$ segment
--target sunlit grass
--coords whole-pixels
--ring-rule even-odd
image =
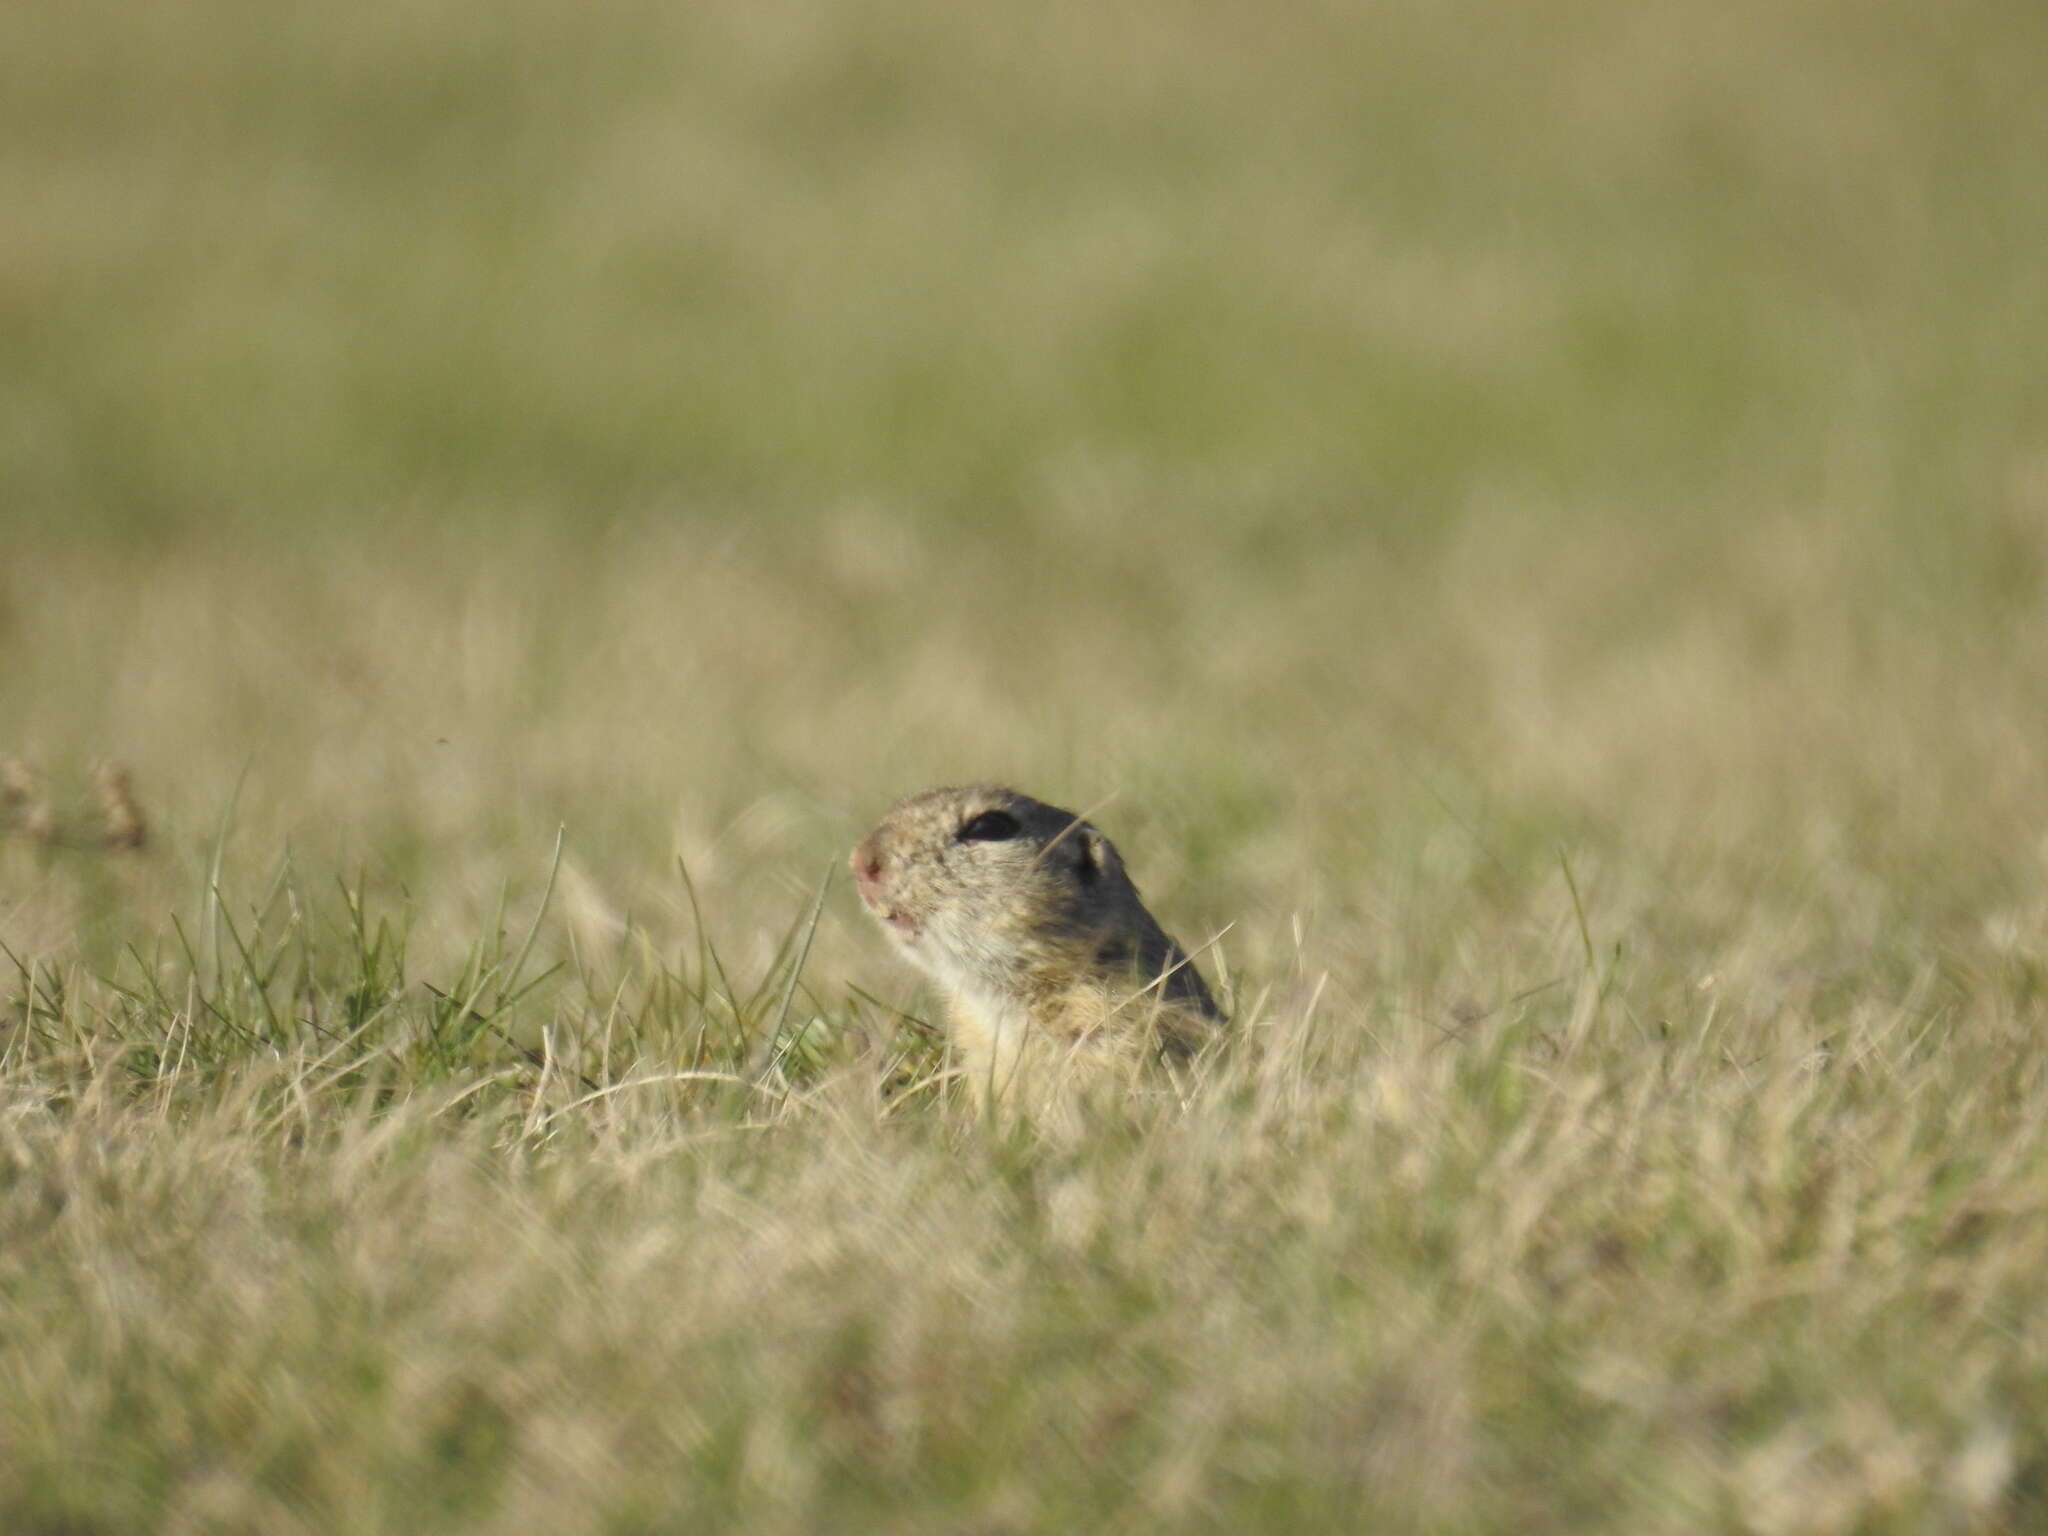
[[[27,1525],[606,1527],[1350,1523],[1485,1529],[2026,1529],[2039,1513],[2044,1153],[2042,763],[2020,748],[2044,704],[2039,634],[2008,609],[1946,613],[1939,666],[1913,629],[1861,608],[1871,553],[1815,522],[1726,532],[1714,546],[1732,569],[1803,561],[1788,588],[1699,570],[1644,614],[1621,577],[1656,541],[1454,543],[1425,558],[1340,539],[1266,586],[1221,551],[1159,555],[1138,517],[1097,523],[1095,567],[1067,564],[1065,524],[884,544],[890,575],[870,569],[862,525],[730,538],[700,561],[690,534],[623,532],[595,551],[541,539],[489,557],[433,536],[143,563],[100,548],[9,597],[28,634],[125,606],[134,628],[80,631],[66,690],[13,692],[63,826],[91,827],[86,753],[119,747],[153,831],[144,850],[0,840],[5,1176],[0,1284],[11,1316],[0,1500]],[[1237,1019],[1231,1044],[1174,1097],[1053,1142],[978,1123],[947,1081],[925,1000],[833,878],[853,837],[903,787],[984,771],[1100,808],[1153,905],[1184,938],[1230,929],[1205,961]]]
[[[994,14],[933,4],[252,6],[13,6],[0,22],[0,1529],[2030,1531],[2048,1522],[2048,839],[2048,404],[2042,11],[2019,3],[1296,7],[1277,17],[1156,3]],[[979,1123],[949,1078],[931,1004],[838,880],[847,848],[903,792],[980,777],[1095,810],[1166,926],[1192,944],[1236,1020],[1227,1049],[1072,1135]]]

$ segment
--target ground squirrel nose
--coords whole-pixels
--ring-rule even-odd
[[[883,859],[872,835],[855,848],[851,861],[857,884],[863,896],[872,900],[878,888],[883,870]]]

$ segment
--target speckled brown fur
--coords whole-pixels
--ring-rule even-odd
[[[978,1098],[1008,1097],[1019,1078],[1049,1079],[1068,1066],[1134,1066],[1151,1055],[1191,1055],[1226,1022],[1194,965],[1145,908],[1115,848],[1097,828],[1072,813],[994,785],[927,790],[898,802],[851,856],[862,898],[909,958],[936,981],[947,997],[952,1045]]]

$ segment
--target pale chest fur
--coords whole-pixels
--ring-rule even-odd
[[[1033,1001],[1018,992],[999,991],[969,982],[948,987],[950,1036],[958,1062],[978,1096],[1002,1092],[1021,1070],[1035,1076],[1042,1069],[1070,1063],[1076,1052],[1087,1053],[1109,1009],[1107,997],[1097,989],[1077,986]]]

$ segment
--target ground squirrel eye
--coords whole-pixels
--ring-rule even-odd
[[[1003,841],[1016,837],[1021,829],[1019,821],[1006,811],[991,810],[979,814],[963,824],[956,835],[960,841]]]

